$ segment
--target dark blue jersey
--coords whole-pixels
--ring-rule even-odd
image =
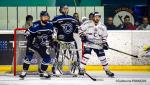
[[[53,20],[52,19],[54,27],[57,28],[57,38],[58,40],[68,42],[75,41],[75,39],[73,37],[73,33],[77,32],[78,31],[77,26],[78,28],[78,21],[73,17],[69,15],[58,15],[60,16],[56,16]]]
[[[27,32],[30,34],[27,36],[27,44],[28,46],[32,45],[36,45],[34,44],[39,45],[46,46],[46,41],[50,41],[52,38],[53,28],[53,24],[51,22],[47,22],[47,24],[43,25],[42,26],[41,21],[37,21],[32,24],[34,25],[30,27]]]

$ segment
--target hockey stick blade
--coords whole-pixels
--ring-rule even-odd
[[[117,52],[125,54],[133,57],[138,58],[138,56],[137,55],[133,55],[119,50],[112,48],[109,47],[109,49],[110,49]]]
[[[85,73],[88,77],[94,81],[96,81],[96,79],[91,76],[87,73],[85,71]]]
[[[96,81],[104,81],[104,79],[98,79],[94,78],[87,73],[85,71],[85,73],[91,80]]]

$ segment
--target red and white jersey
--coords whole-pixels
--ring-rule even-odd
[[[86,35],[88,41],[85,43],[84,42],[84,46],[97,49],[102,49],[102,43],[106,42],[107,41],[107,37],[108,35],[106,26],[102,23],[100,21],[96,26],[95,24],[92,20],[88,20],[86,21],[80,26],[79,30],[79,34],[83,34]]]

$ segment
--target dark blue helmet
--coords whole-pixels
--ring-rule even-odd
[[[49,15],[47,11],[41,11],[40,16],[40,17],[44,16],[48,16],[49,18]]]

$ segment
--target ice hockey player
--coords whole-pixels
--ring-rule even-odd
[[[67,5],[62,5],[64,6],[60,6],[59,12],[60,10],[61,15],[56,16],[52,21],[53,21],[54,28],[56,28],[57,32],[57,40],[62,43],[67,45],[70,46],[71,49],[77,49],[77,44],[73,36],[73,34],[78,32],[78,26],[77,22],[79,22],[72,16],[68,15],[68,12],[69,10]],[[57,62],[54,64],[52,72],[57,75],[59,75],[59,76],[63,74],[62,70],[63,60],[66,57],[62,55],[66,54],[66,52],[68,52],[68,50],[67,50],[68,48],[62,48],[62,47],[59,43],[58,45],[57,58]],[[74,74],[74,72],[79,65],[79,55],[78,51],[69,50],[69,51],[70,56],[67,57],[73,58],[73,60],[70,68],[71,74]]]
[[[51,42],[53,40],[52,38],[53,30],[53,26],[51,22],[49,22],[49,17],[50,19],[49,13],[48,15],[47,11],[42,11],[40,14],[40,20],[37,21],[33,23],[33,26],[32,26],[27,30],[25,34],[26,34],[27,43],[26,54],[25,58],[24,59],[23,67],[23,71],[20,75],[21,79],[22,78],[26,77],[26,75],[30,65],[30,63],[35,52],[40,53],[38,54],[42,57],[42,61],[40,67],[40,75],[41,77],[50,78],[50,76],[46,71],[50,62],[51,62],[51,58],[49,54],[48,53],[47,48],[46,46],[47,42]]]
[[[107,43],[107,38],[108,34],[107,33],[107,29],[105,25],[100,22],[101,16],[98,12],[95,12],[92,20],[88,20],[86,21],[81,25],[79,29],[79,33],[81,38],[81,40],[84,44],[84,53],[83,58],[80,65],[80,72],[79,70],[80,75],[84,75],[85,71],[84,67],[87,63],[90,57],[91,52],[92,50],[97,54],[98,58],[100,61],[102,65],[104,70],[108,76],[112,77],[114,76],[114,72],[113,74],[109,69],[107,60],[105,55],[104,50],[108,50],[109,47]]]

